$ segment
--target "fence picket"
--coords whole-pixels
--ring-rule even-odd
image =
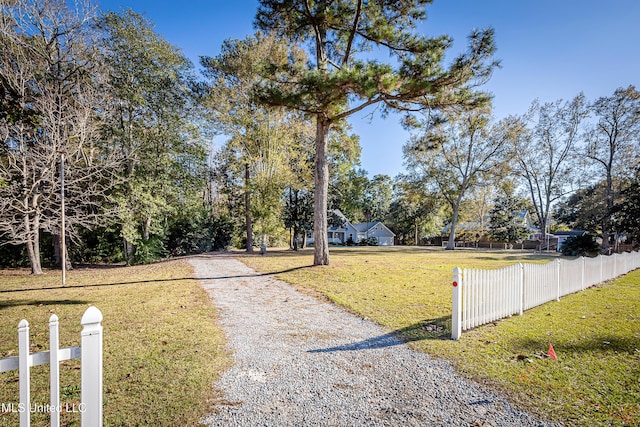
[[[29,323],[23,319],[18,326],[19,348],[19,392],[20,404],[23,405],[23,409],[20,413],[20,427],[30,427],[30,416],[29,411],[31,406],[30,401],[30,377],[29,354],[30,347],[29,344]]]
[[[49,322],[50,338],[50,348],[49,352],[50,356],[50,402],[51,406],[50,411],[50,417],[51,427],[60,427],[60,414],[59,410],[60,406],[59,375],[59,323],[58,318],[54,313],[50,318]]]
[[[95,307],[89,307],[85,312],[82,318],[81,347],[59,348],[59,319],[54,313],[49,320],[49,328],[50,350],[31,354],[29,340],[29,324],[25,319],[21,320],[18,326],[18,356],[0,359],[0,372],[19,369],[19,396],[20,402],[18,407],[20,427],[30,427],[31,404],[30,399],[30,367],[50,363],[50,405],[47,409],[50,413],[51,426],[60,427],[60,412],[61,408],[59,384],[59,362],[76,358],[81,358],[81,402],[79,408],[81,415],[81,426],[86,427],[102,427],[102,328],[101,324],[102,316],[100,310]]]

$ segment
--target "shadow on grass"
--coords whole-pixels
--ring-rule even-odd
[[[449,340],[451,336],[451,317],[447,316],[434,319],[428,319],[406,327],[378,336],[361,341],[327,348],[309,350],[308,353],[327,353],[343,351],[354,351],[385,348],[400,345],[405,343],[426,340]]]
[[[0,293],[11,293],[31,291],[50,290],[61,290],[79,288],[106,287],[115,286],[129,285],[153,283],[158,283],[177,282],[191,280],[206,281],[210,281],[228,279],[236,279],[266,276],[272,276],[308,268],[312,268],[312,266],[301,266],[279,271],[263,273],[242,274],[234,275],[210,277],[204,278],[188,277],[168,279],[154,279],[133,281],[89,284],[84,285],[46,286],[14,289],[0,290]]]
[[[562,341],[557,341],[551,342],[557,355],[562,353],[573,354],[579,357],[579,354],[612,352],[615,353],[629,353],[634,357],[638,344],[638,340],[631,337],[610,336],[606,335],[601,335],[597,336],[593,336],[577,341],[570,342]],[[524,354],[532,354],[541,352],[546,352],[550,343],[549,340],[523,338],[513,340],[513,347],[517,349]]]
[[[59,305],[86,305],[90,303],[88,301],[80,300],[37,300],[15,299],[17,300],[4,301],[0,302],[0,310],[11,307],[26,306],[37,306],[44,305],[42,306]]]

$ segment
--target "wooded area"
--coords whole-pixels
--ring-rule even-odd
[[[132,10],[102,13],[88,1],[78,1],[73,8],[58,0],[0,0],[0,265],[29,266],[35,275],[67,258],[74,263],[146,263],[156,259],[235,246],[251,251],[257,246],[287,245],[298,250],[313,229],[315,265],[329,264],[327,233],[331,210],[340,209],[351,222],[382,221],[396,234],[397,244],[424,244],[448,227],[449,249],[455,249],[456,225],[464,221],[486,222],[489,239],[516,243],[526,234],[513,224],[516,214],[526,208],[541,233],[579,228],[598,238],[603,252],[621,242],[640,243],[640,94],[634,86],[617,89],[612,95],[588,101],[581,93],[571,100],[542,103],[533,99],[528,113],[495,121],[491,114],[491,95],[481,89],[495,67],[493,29],[471,32],[466,51],[446,64],[444,58],[452,44],[448,37],[427,38],[415,32],[415,24],[425,19],[426,0],[406,2],[319,1],[314,3],[262,0],[256,15],[256,32],[241,40],[226,40],[217,57],[202,57],[199,71],[183,54],[154,31],[152,23]],[[404,146],[406,172],[396,177],[372,176],[360,167],[360,143],[347,122],[349,116],[375,104],[381,112],[400,111],[413,136]],[[61,233],[63,165],[67,257],[62,257]],[[389,63],[371,59],[366,54],[373,45],[389,52]],[[222,148],[212,146],[213,134],[229,138]]]

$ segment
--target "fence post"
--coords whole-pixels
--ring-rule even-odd
[[[84,427],[102,427],[102,411],[103,401],[102,388],[103,382],[102,329],[101,322],[103,318],[102,314],[97,307],[92,306],[86,310],[81,320],[83,328],[81,334],[81,406],[81,425]]]
[[[20,427],[30,427],[30,375],[29,358],[30,354],[29,335],[29,323],[24,319],[20,321],[18,327],[19,349],[19,379],[20,419]]]
[[[559,259],[556,259],[556,276],[557,286],[556,301],[560,301],[560,280],[561,274],[560,276],[561,263]]]
[[[50,411],[50,417],[51,427],[60,427],[60,415],[59,411],[60,407],[59,376],[59,321],[57,315],[52,314],[49,321],[50,343],[50,347],[49,351],[50,357]]]
[[[453,271],[452,292],[453,297],[452,304],[452,339],[457,340],[461,336],[462,328],[462,277],[460,268],[456,267]]]
[[[581,290],[585,290],[585,277],[586,261],[584,256],[582,256],[581,259],[582,263],[581,278]]]

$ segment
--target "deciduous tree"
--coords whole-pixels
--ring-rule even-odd
[[[461,111],[456,114],[450,114],[444,118],[431,118],[425,124],[427,131],[413,138],[404,148],[405,159],[411,171],[424,176],[426,181],[432,183],[439,191],[451,207],[451,214],[447,250],[455,250],[455,236],[461,205],[470,190],[490,173],[497,174],[505,161],[509,142],[515,138],[519,129],[517,121],[505,120],[493,126],[489,126],[489,115],[480,111]]]
[[[0,32],[0,85],[2,93],[2,111],[0,115],[0,180],[6,184],[0,187],[0,243],[21,244],[26,246],[33,274],[41,274],[40,247],[41,231],[60,236],[60,161],[63,154],[66,158],[67,229],[73,238],[77,236],[80,228],[93,226],[100,218],[99,206],[105,200],[113,183],[118,160],[101,142],[100,133],[104,112],[108,110],[108,97],[102,89],[105,83],[105,69],[95,60],[97,52],[94,46],[90,29],[93,11],[89,3],[79,2],[72,8],[66,2],[42,0],[1,1]]]
[[[575,156],[581,122],[587,114],[584,95],[580,94],[570,101],[564,102],[560,100],[545,104],[535,101],[528,112],[521,118],[527,130],[513,143],[513,155],[518,165],[513,169],[522,179],[531,199],[539,225],[544,232],[548,231],[552,204],[573,190],[580,179],[579,170]]]
[[[585,131],[586,149],[585,156],[594,163],[596,167],[604,172],[605,184],[604,196],[607,212],[602,218],[601,231],[603,249],[609,247],[614,222],[612,216],[614,208],[616,194],[620,190],[615,188],[614,181],[620,182],[623,177],[627,177],[632,173],[640,158],[640,94],[633,85],[626,88],[618,88],[611,97],[600,97],[588,107],[598,121]]]
[[[205,184],[207,148],[200,136],[197,119],[198,115],[193,90],[193,66],[183,54],[154,31],[153,24],[142,16],[130,10],[120,13],[110,12],[101,17],[97,27],[100,35],[101,61],[109,67],[108,88],[112,102],[105,125],[105,136],[114,151],[126,159],[126,164],[121,173],[124,182],[117,194],[119,223],[128,261],[137,253],[141,261],[155,258],[154,252],[161,249],[160,240],[164,237],[166,221],[175,213],[179,204],[188,205],[193,198],[200,198]]]

